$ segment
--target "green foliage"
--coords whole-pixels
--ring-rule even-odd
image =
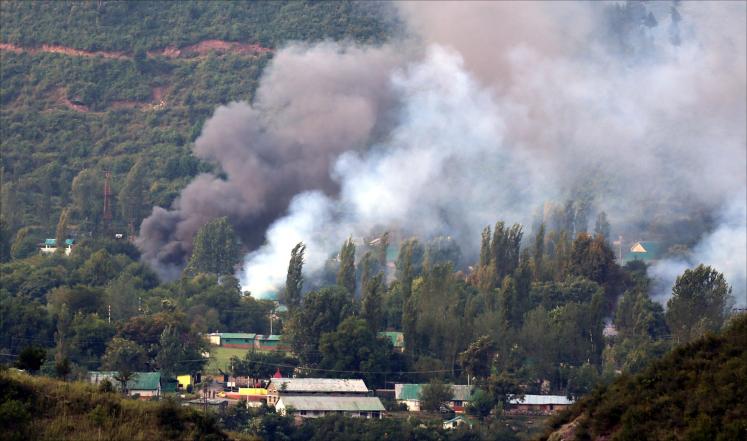
[[[385,339],[379,339],[365,320],[350,317],[341,322],[335,331],[322,334],[319,343],[319,351],[321,355],[319,366],[323,369],[333,370],[332,376],[338,378],[342,377],[353,378],[362,377],[370,387],[382,384],[384,374],[397,369],[396,364],[390,362],[392,351],[391,343]]]
[[[208,273],[219,274],[233,274],[235,265],[239,262],[239,240],[227,218],[221,217],[206,224],[199,230],[194,239],[192,255],[185,271],[188,274]]]
[[[355,245],[350,237],[348,240],[344,242],[339,254],[339,259],[340,263],[337,275],[337,285],[338,285],[346,289],[349,294],[353,297],[356,295],[356,282],[355,259]]]
[[[586,420],[590,437],[606,436],[612,439],[705,439],[740,439],[747,435],[747,410],[744,399],[747,389],[747,316],[742,315],[733,319],[722,335],[709,334],[689,344],[679,347],[661,359],[653,362],[637,375],[623,375],[608,386],[596,390],[588,397],[582,400],[555,425],[559,425],[579,417]]]
[[[697,268],[685,270],[683,274],[677,278],[672,290],[672,296],[667,303],[666,319],[676,342],[689,342],[709,331],[716,331],[720,329],[725,321],[733,300],[731,289],[726,282],[723,275],[709,266],[705,266],[701,264]]]
[[[156,360],[157,365],[162,373],[168,377],[172,377],[179,374],[199,372],[206,360],[201,356],[207,349],[207,345],[201,337],[184,329],[177,329],[176,327],[166,326],[161,334],[159,341],[159,348]]]
[[[294,354],[298,356],[302,363],[314,365],[321,359],[318,352],[320,339],[324,333],[336,331],[338,326],[348,317],[354,313],[354,307],[351,296],[344,288],[333,286],[309,293],[305,296],[301,305],[296,311],[292,313],[286,327],[286,332]]]
[[[470,344],[468,348],[459,355],[460,362],[467,374],[474,378],[486,379],[491,373],[493,363],[497,350],[496,343],[488,336],[480,336],[477,340]]]
[[[290,308],[294,308],[300,304],[301,300],[301,294],[303,286],[303,279],[302,270],[304,261],[305,245],[300,241],[293,249],[291,252],[291,256],[288,267],[286,282],[283,299],[285,304]]]
[[[45,43],[66,45],[81,49],[119,51],[137,54],[145,50],[162,49],[168,46],[182,47],[205,39],[220,39],[262,44],[266,46],[277,47],[290,40],[353,39],[362,42],[381,42],[393,24],[381,20],[383,16],[373,4],[346,2],[328,4],[309,1],[292,3],[238,2],[225,1],[209,2],[185,1],[172,4],[139,2],[128,5],[116,2],[85,3],[69,2],[55,2],[44,5],[44,13],[39,13],[40,3],[11,2],[2,9],[2,22],[7,23],[0,34],[4,42],[35,46]],[[24,32],[35,26],[39,28],[36,32]],[[87,32],[74,32],[84,28]]]
[[[431,411],[438,411],[440,407],[450,401],[453,396],[453,388],[437,379],[430,380],[432,381],[422,387],[420,395],[420,405],[422,410]]]
[[[243,359],[236,357],[231,357],[230,366],[231,364],[233,376],[248,376],[252,378],[263,379],[271,378],[275,373],[278,368],[282,376],[287,378],[292,376],[295,367],[299,364],[298,359],[289,354],[282,352],[260,352],[251,350],[247,352]]]
[[[31,371],[33,373],[38,371],[46,358],[46,352],[43,348],[35,346],[28,346],[21,351],[16,362],[16,366],[20,369]]]
[[[379,273],[372,277],[365,277],[362,288],[361,301],[361,317],[366,320],[370,328],[374,331],[380,330],[383,320],[383,303],[382,294],[385,289],[383,278],[383,273]],[[363,273],[368,273],[365,269]]]
[[[65,383],[47,378],[2,372],[0,377],[0,424],[5,428],[14,428],[2,434],[2,438],[14,440],[35,439],[46,441],[65,439],[107,439],[117,441],[137,439],[204,439],[225,440],[226,436],[214,423],[197,411],[166,402],[157,403],[128,399],[116,394],[97,390],[91,385],[75,382]]]
[[[102,358],[102,364],[105,369],[110,370],[124,372],[135,372],[145,369],[146,357],[145,350],[135,342],[119,337],[115,337],[110,341]]]

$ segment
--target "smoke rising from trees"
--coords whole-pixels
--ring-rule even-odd
[[[745,3],[681,3],[674,21],[670,4],[524,3],[416,3],[399,5],[414,38],[374,49],[327,43],[315,46],[295,46],[279,51],[263,79],[254,104],[237,103],[218,109],[196,144],[196,155],[219,163],[227,178],[202,175],[187,187],[171,211],[158,208],[143,225],[140,238],[145,258],[163,265],[178,265],[189,250],[194,231],[213,217],[227,216],[254,251],[247,256],[241,283],[256,295],[283,285],[289,252],[300,240],[307,244],[305,272],[315,273],[346,238],[394,228],[424,236],[449,233],[474,255],[482,227],[499,219],[530,224],[537,206],[571,197],[588,197],[591,212],[605,210],[615,235],[660,234],[678,243],[695,245],[693,259],[725,271],[738,302],[744,303],[744,265],[731,265],[705,244],[717,237],[739,256],[745,256],[744,215],[723,217],[735,200],[744,200],[746,135]]]
[[[194,154],[202,159],[216,163],[225,176],[201,173],[185,188],[169,210],[159,207],[142,223],[138,243],[145,259],[165,278],[177,277],[191,251],[193,238],[199,228],[212,219],[227,216],[246,244],[253,248],[262,243],[264,230],[275,219],[284,212],[291,198],[298,192],[312,188],[331,194],[336,193],[336,185],[329,175],[329,165],[344,151],[365,148],[387,122],[386,111],[393,106],[394,98],[385,91],[389,73],[400,57],[392,48],[374,48],[344,47],[332,44],[321,44],[314,46],[294,45],[280,51],[266,71],[253,103],[235,102],[218,108],[205,125],[201,136],[196,140]]]

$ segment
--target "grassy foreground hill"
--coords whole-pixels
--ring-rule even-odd
[[[747,334],[747,315],[743,314],[734,320],[721,335],[710,335],[690,344],[678,348],[663,358],[653,363],[641,373],[633,376],[624,375],[605,388],[599,389],[578,403],[568,412],[562,415],[552,424],[553,430],[541,439],[551,441],[578,440],[747,440]]]
[[[128,399],[115,392],[101,392],[92,386],[78,382],[63,382],[44,377],[34,377],[21,373],[6,371],[0,374],[0,430],[0,440],[145,440],[224,440],[229,438],[215,424],[214,420],[195,410],[182,407],[171,401],[150,402]]]

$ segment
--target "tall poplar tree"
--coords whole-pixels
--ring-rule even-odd
[[[186,269],[187,274],[212,273],[220,275],[225,274],[233,274],[235,266],[239,259],[239,240],[233,228],[226,217],[222,217],[208,223],[201,228],[195,237],[192,255]]]
[[[351,237],[344,242],[340,251],[340,266],[337,275],[337,284],[346,289],[351,296],[354,297],[356,292],[355,254],[355,246]]]
[[[304,243],[300,242],[291,250],[291,257],[289,263],[284,294],[284,301],[289,308],[293,308],[299,305],[301,300],[301,293],[303,285],[303,281],[302,270],[304,262],[304,255],[306,247]]]
[[[60,215],[56,230],[56,245],[58,253],[64,253],[65,249],[65,242],[68,220],[69,208],[63,208]]]
[[[372,277],[368,277],[362,287],[361,314],[373,331],[377,331],[381,325],[383,319],[382,292],[384,288],[383,283],[383,274],[379,273]]]

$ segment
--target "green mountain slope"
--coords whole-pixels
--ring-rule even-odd
[[[571,411],[557,419],[553,425],[556,430],[543,438],[550,441],[595,439],[616,440],[728,440],[747,439],[747,327],[747,314],[735,319],[721,335],[711,335],[679,348],[652,364],[637,376],[624,375],[605,388],[599,389],[573,407]]]
[[[7,249],[21,227],[31,227],[27,241],[52,237],[63,207],[70,207],[69,229],[82,233],[95,232],[102,213],[104,170],[112,171],[114,229],[127,230],[131,221],[134,231],[153,205],[168,206],[178,193],[199,172],[212,169],[191,156],[191,145],[205,121],[220,103],[252,99],[263,70],[272,57],[274,50],[292,41],[345,40],[368,42],[384,41],[395,25],[386,5],[352,2],[5,2],[0,5],[0,180],[2,191],[2,243]],[[134,212],[116,199],[127,176],[139,159],[143,162],[145,179],[140,182],[144,191]],[[86,200],[85,207],[76,205],[76,200]],[[80,185],[73,191],[76,176]]]

